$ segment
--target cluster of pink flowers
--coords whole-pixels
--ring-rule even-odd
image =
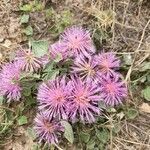
[[[53,44],[49,47],[49,52],[48,56],[50,56],[51,60],[57,58],[58,55],[61,55],[63,63],[66,59],[71,59],[73,63],[70,67],[69,73],[64,75],[57,76],[56,78],[52,80],[44,81],[39,87],[37,97],[39,113],[37,115],[35,119],[35,129],[40,141],[44,141],[48,143],[58,143],[58,138],[63,131],[63,127],[60,122],[62,118],[73,123],[79,121],[83,123],[92,123],[96,121],[96,118],[100,116],[102,110],[103,109],[99,108],[99,104],[102,100],[107,106],[114,106],[122,103],[127,95],[127,89],[125,84],[122,80],[121,75],[117,70],[119,69],[120,65],[120,61],[113,52],[101,52],[98,54],[96,54],[96,50],[94,45],[89,31],[81,27],[73,27],[66,29],[63,34],[61,34],[59,41]],[[19,84],[19,76],[22,71],[27,72],[36,72],[43,69],[42,68],[48,61],[47,57],[38,58],[33,54],[32,50],[20,50],[17,54],[14,62],[6,65],[2,69],[0,76],[0,94],[5,95],[9,101],[14,100],[19,100],[21,97],[21,92],[22,88]]]

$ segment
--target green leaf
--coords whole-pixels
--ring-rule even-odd
[[[31,92],[31,88],[23,88],[23,91],[22,92],[24,96],[30,96]]]
[[[0,105],[2,105],[4,100],[4,97],[2,96],[0,96]]]
[[[31,43],[32,49],[32,50],[37,57],[40,57],[45,55],[46,53],[47,55],[48,49],[48,41],[43,41],[45,40],[41,41],[34,41]]]
[[[18,123],[20,126],[28,123],[27,118],[27,117],[23,115],[24,116],[20,116],[18,120]]]
[[[29,19],[29,15],[23,14],[25,15],[22,15],[20,20],[21,24],[26,23],[28,23]]]
[[[33,107],[33,104],[35,107],[36,103],[36,99],[33,97],[32,96],[32,95],[25,97],[25,107]]]
[[[125,54],[127,55],[123,55],[123,58],[125,65],[131,65],[132,63],[132,55],[130,54]]]
[[[23,11],[28,12],[32,11],[33,6],[31,5],[33,4],[26,4],[22,6],[21,5],[20,10]]]
[[[139,112],[135,109],[131,108],[126,111],[128,112],[125,112],[127,116],[128,119],[133,119],[137,117],[138,113]]]
[[[87,150],[93,150],[95,145],[96,144],[94,139],[92,139],[87,143],[86,148],[87,146]]]
[[[46,80],[51,79],[51,80],[55,79],[58,74],[59,74],[59,70],[52,70],[44,74],[44,80]]]
[[[62,60],[62,54],[61,56],[60,52],[54,60],[54,62],[58,63],[59,62]]]
[[[81,132],[80,135],[81,140],[86,143],[90,140],[90,134],[89,133]]]
[[[62,120],[61,123],[65,130],[64,135],[65,138],[71,143],[73,143],[74,139],[74,135],[72,127],[70,123],[66,121]]]
[[[35,5],[34,8],[35,11],[39,11],[43,10],[44,7],[42,3],[39,3]]]
[[[28,36],[34,35],[33,34],[33,28],[30,26],[27,27],[27,28],[22,31]]]
[[[142,63],[139,69],[139,71],[143,72],[149,70],[150,70],[150,62],[146,62],[146,61]]]
[[[99,141],[100,141],[105,144],[105,142],[106,144],[109,139],[109,131],[106,129],[101,130],[101,131],[97,129],[96,130],[96,136],[98,137]]]
[[[142,96],[148,101],[150,101],[150,86],[146,87],[143,91],[142,89]]]

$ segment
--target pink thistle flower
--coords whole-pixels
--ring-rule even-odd
[[[47,113],[45,114],[50,118],[67,119],[66,110],[68,99],[68,97],[70,93],[71,87],[69,83],[67,83],[65,77],[59,78],[61,77],[59,77],[54,80],[50,80],[46,83],[42,83],[39,88],[37,98],[39,102],[39,109],[42,110],[46,110]]]
[[[21,92],[22,88],[20,86],[18,81],[20,77],[21,71],[20,66],[16,63],[9,63],[3,66],[1,71],[0,74],[0,94],[7,97],[9,103],[11,100],[18,101],[21,97]]]
[[[81,55],[77,57],[74,62],[74,66],[72,67],[73,71],[72,72],[76,74],[79,74],[81,78],[82,79],[88,81],[96,81],[97,77],[97,68],[96,68],[97,66],[95,62],[94,62],[92,57],[86,58],[85,58]]]
[[[101,78],[100,79],[100,88],[101,96],[104,101],[107,105],[112,106],[116,105],[121,104],[124,99],[127,95],[127,89],[125,84],[122,80],[121,82],[119,76],[115,75],[117,76],[112,77],[114,78],[108,76],[104,76]]]
[[[76,122],[78,117],[80,118],[81,122],[86,123],[84,122],[90,123],[95,122],[95,115],[99,115],[100,114],[100,110],[98,106],[98,102],[100,101],[99,88],[95,83],[91,82],[84,82],[79,78],[73,78],[72,81],[72,91],[71,95],[70,100],[68,103],[68,110],[69,116],[72,122]]]
[[[50,55],[52,59],[56,59],[60,54],[63,60],[64,60],[68,58],[69,54],[68,50],[66,46],[63,42],[59,41],[51,45],[49,49]]]
[[[89,55],[90,54],[95,52],[95,48],[94,48],[92,40],[90,34],[90,32],[81,27],[72,27],[67,29],[66,30],[61,36],[61,40],[63,41],[67,48],[70,52],[68,52],[72,55],[70,56],[75,56],[75,57],[80,54],[84,55],[84,56],[88,57]]]
[[[115,74],[116,74],[114,70],[120,67],[120,60],[117,58],[116,58],[115,54],[114,54],[110,52],[106,53],[102,53],[94,57],[96,58],[94,59],[96,64],[97,64],[99,72],[101,75],[112,76]]]
[[[17,52],[15,60],[21,65],[21,69],[24,71],[29,72],[37,72],[41,67],[42,69],[42,63],[41,59],[35,56],[34,55],[30,49],[28,50],[22,50],[24,49],[20,50]]]
[[[60,122],[53,120],[52,120],[47,116],[43,113],[38,113],[35,119],[34,120],[34,128],[36,132],[37,137],[38,135],[39,142],[43,142],[43,141],[49,144],[53,144],[58,143],[58,139],[60,135],[61,137],[61,132],[65,131],[64,130],[64,129]]]

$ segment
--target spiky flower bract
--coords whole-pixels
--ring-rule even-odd
[[[97,71],[97,66],[92,57],[86,58],[81,55],[77,57],[74,62],[74,66],[72,68],[73,71],[72,72],[76,74],[79,74],[82,79],[88,81],[96,81],[97,79],[97,74],[98,76]]]
[[[87,57],[91,54],[95,52],[95,48],[94,48],[92,40],[90,34],[90,32],[81,27],[72,27],[67,29],[66,29],[63,34],[62,34],[60,38],[61,40],[66,46],[68,50],[68,53],[72,54],[70,55],[74,57],[75,57],[81,54]]]
[[[21,72],[20,65],[17,63],[11,63],[13,62],[9,63],[3,66],[1,71],[0,74],[0,94],[4,96],[6,96],[8,102],[13,101],[11,100],[18,101],[21,97],[21,91],[22,89],[19,83],[19,80]]]
[[[99,115],[100,114],[100,110],[98,106],[98,103],[100,99],[99,90],[99,88],[95,83],[91,82],[83,82],[80,78],[76,77],[73,77],[72,80],[72,91],[69,103],[68,102],[68,106],[69,116],[71,121],[74,122],[78,121],[78,117],[82,123],[90,123],[95,122],[95,115]]]
[[[61,134],[61,131],[62,133],[64,129],[60,122],[55,120],[50,119],[49,117],[45,115],[45,112],[40,112],[40,114],[39,112],[34,120],[34,128],[36,132],[37,137],[38,135],[39,142],[45,142],[49,144],[54,144],[59,142],[58,139]]]
[[[99,72],[101,75],[111,76],[115,75],[115,70],[119,68],[120,66],[120,60],[111,52],[106,52],[108,53],[103,53],[99,54],[94,57],[95,63],[97,64]]]
[[[16,54],[15,60],[21,65],[21,69],[24,71],[29,72],[37,72],[41,67],[42,69],[42,62],[40,58],[36,57],[30,49],[26,50],[23,49],[19,50]]]
[[[100,92],[101,97],[107,105],[112,106],[114,106],[122,103],[122,102],[127,95],[127,89],[125,83],[118,77],[120,76],[115,75],[117,76],[112,77],[106,76],[101,77],[100,82]]]
[[[67,119],[66,110],[67,103],[68,101],[68,97],[70,93],[71,87],[69,83],[67,83],[65,76],[61,77],[63,78],[59,77],[54,80],[50,80],[46,83],[42,83],[39,88],[37,98],[39,102],[39,109],[42,110],[46,110],[47,113],[45,114],[50,118]]]

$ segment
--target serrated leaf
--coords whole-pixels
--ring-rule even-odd
[[[25,15],[22,15],[20,20],[21,24],[26,23],[28,23],[29,19],[29,15],[23,14]]]
[[[71,143],[73,143],[74,139],[74,135],[72,127],[70,123],[66,121],[62,120],[61,123],[65,130],[64,135],[65,138]]]
[[[150,86],[149,86],[143,90],[142,91],[142,96],[148,101],[150,101]]]
[[[31,26],[27,26],[29,27],[25,27],[27,28],[22,31],[28,36],[34,35],[33,34],[33,28]]]
[[[87,150],[93,150],[95,146],[95,144],[96,144],[94,139],[92,139],[87,143],[86,148],[87,146]]]
[[[90,140],[90,134],[89,133],[81,132],[80,135],[81,140],[86,143]]]
[[[45,55],[46,53],[47,55],[48,49],[48,41],[34,41],[31,43],[32,49],[32,50],[37,57],[40,57]]]
[[[28,123],[27,118],[27,117],[23,115],[24,116],[20,116],[18,120],[18,124],[21,125],[27,124]]]
[[[127,112],[125,112],[127,116],[129,119],[133,119],[137,117],[138,113],[139,112],[135,109],[131,108],[130,109],[129,108]]]

